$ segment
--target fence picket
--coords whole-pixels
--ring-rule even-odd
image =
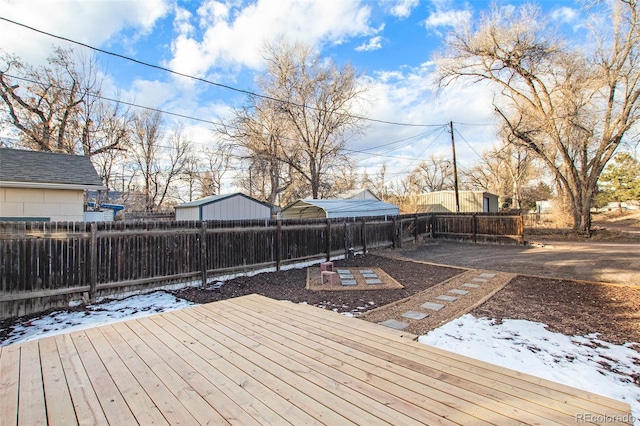
[[[206,278],[222,271],[226,273],[274,265],[279,271],[281,264],[310,259],[328,259],[339,254],[348,255],[351,248],[365,251],[384,246],[401,247],[404,242],[417,240],[419,235],[483,241],[499,241],[507,239],[523,242],[523,217],[479,213],[475,214],[418,214],[394,217],[293,220],[275,220],[187,222],[79,223],[30,223],[0,222],[0,319],[63,304],[87,291],[92,298],[119,292],[147,288],[190,278],[206,282]]]

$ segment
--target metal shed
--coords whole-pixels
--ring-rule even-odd
[[[364,199],[303,199],[295,202],[289,205],[282,210],[281,215],[282,219],[332,218],[378,216],[394,216],[399,215],[399,208],[392,204],[376,200]]]
[[[474,213],[477,212],[498,212],[499,207],[497,195],[482,191],[459,191],[459,200],[460,212]],[[417,196],[417,210],[422,213],[429,212],[437,213],[456,212],[455,191],[437,191],[431,193],[421,194]]]
[[[175,219],[178,221],[187,220],[191,221],[212,220],[237,220],[260,219],[272,219],[272,206],[267,203],[260,201],[241,193],[233,193],[231,194],[222,194],[209,196],[201,199],[175,206]]]

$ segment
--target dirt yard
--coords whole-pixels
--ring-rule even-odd
[[[548,325],[550,330],[570,335],[581,335],[598,332],[602,340],[617,344],[628,342],[640,342],[640,286],[588,284],[565,280],[526,276],[518,276],[485,303],[473,310],[472,314],[496,319],[513,318],[542,322]],[[341,312],[350,312],[357,316],[373,309],[380,309],[397,301],[416,294],[444,281],[463,273],[464,269],[420,263],[408,260],[394,259],[372,254],[334,263],[336,268],[380,268],[401,284],[404,288],[366,291],[313,291],[306,288],[307,270],[303,269],[261,274],[250,277],[241,277],[228,281],[222,287],[213,286],[209,289],[191,288],[173,292],[176,296],[203,303],[255,293],[274,298],[307,303]],[[430,245],[415,249],[414,253],[430,250]],[[477,246],[470,244],[459,244],[473,251]]]

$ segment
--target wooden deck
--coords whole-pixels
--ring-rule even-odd
[[[454,424],[576,424],[576,419],[602,420],[608,424],[630,415],[628,404],[423,345],[400,335],[397,331],[316,308],[252,295],[0,348],[0,425],[73,424],[237,424],[241,425],[320,424],[340,425],[347,424],[441,425]]]

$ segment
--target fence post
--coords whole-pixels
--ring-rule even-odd
[[[277,223],[276,238],[275,244],[276,258],[276,267],[277,271],[280,271],[281,267],[281,263],[282,257],[281,253],[282,251],[282,222],[279,218],[276,223]]]
[[[206,286],[207,282],[207,273],[208,257],[206,239],[206,232],[207,228],[206,223],[203,219],[201,222],[200,237],[201,264],[201,276],[202,286]]]
[[[331,259],[331,223],[330,219],[327,219],[327,232],[326,245],[327,259],[325,260],[330,261]]]
[[[365,255],[367,254],[366,235],[366,221],[364,217],[362,219],[361,238],[363,246],[363,254]]]
[[[349,255],[349,252],[348,247],[349,249],[348,226],[347,221],[345,218],[344,225],[344,245],[345,255],[345,259],[348,259]]]
[[[392,220],[392,226],[393,224],[392,231],[392,236],[391,234],[392,240],[392,249],[395,249],[397,246],[397,218],[394,216]]]
[[[89,283],[89,298],[91,303],[94,303],[96,301],[97,291],[98,260],[97,251],[97,223],[92,222],[90,228],[91,232],[90,247],[90,260]]]
[[[473,212],[472,217],[473,236],[472,238],[474,243],[478,242],[477,241],[477,235],[478,227],[477,214]]]
[[[418,216],[417,212],[414,216],[414,243],[415,245],[418,241]]]
[[[524,245],[525,244],[524,235],[524,219],[523,215],[519,215],[518,228],[519,236],[519,240],[520,244]]]

